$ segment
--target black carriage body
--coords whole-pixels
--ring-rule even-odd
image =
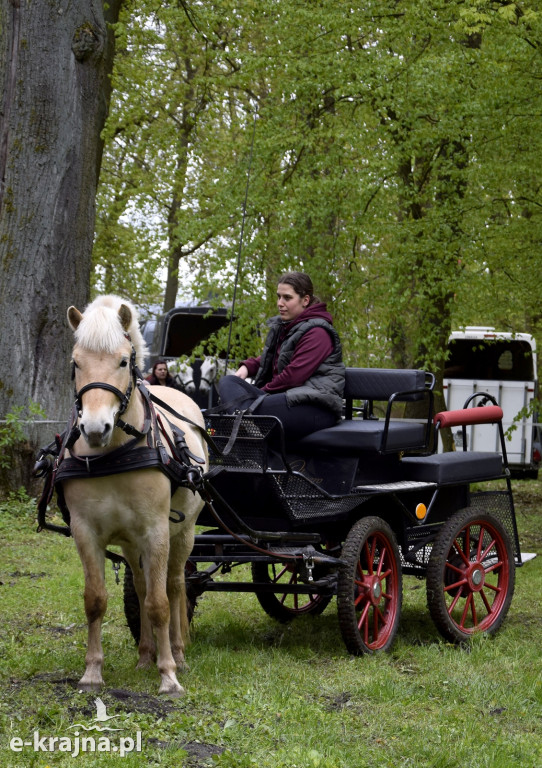
[[[353,525],[360,519],[374,515],[389,524],[399,545],[402,573],[425,576],[434,540],[445,522],[460,510],[467,509],[495,517],[502,524],[512,543],[516,565],[522,565],[508,471],[500,454],[475,454],[463,451],[450,454],[432,454],[432,380],[422,371],[347,369],[346,418],[338,426],[309,435],[294,446],[285,447],[281,424],[274,417],[209,415],[207,426],[217,448],[211,455],[212,468],[206,480],[213,507],[228,530],[248,538],[238,541],[226,534],[207,506],[200,518],[201,525],[217,525],[219,540],[214,548],[212,530],[197,536],[193,560],[234,563],[257,559],[279,563],[283,546],[295,546],[300,553],[304,547],[330,547],[335,550],[337,571],[341,566],[339,551]],[[426,419],[414,422],[392,418],[397,403],[414,400],[425,403]],[[471,492],[471,484],[495,480],[504,480],[505,490]],[[318,592],[318,583],[289,585],[297,591]],[[385,417],[374,417],[375,402],[385,402]],[[243,591],[260,591],[261,583],[242,586]],[[252,540],[268,554],[250,548]],[[238,435],[223,455],[235,429]],[[325,578],[324,589],[329,591],[329,579]],[[229,589],[224,581],[217,589]],[[216,588],[209,581],[205,589]],[[239,589],[239,583],[232,583],[232,589]]]
[[[339,627],[348,651],[355,654],[387,650],[397,632],[401,610],[403,574],[425,577],[428,607],[440,634],[453,642],[465,642],[476,630],[492,634],[503,622],[513,595],[515,567],[522,564],[503,431],[499,420],[503,454],[470,452],[434,453],[439,425],[502,419],[502,412],[490,397],[491,406],[433,415],[433,377],[421,371],[347,369],[345,417],[337,426],[311,434],[294,445],[285,445],[282,424],[273,416],[206,414],[206,429],[211,439],[210,470],[203,478],[200,491],[206,500],[186,577],[188,593],[192,600],[205,591],[253,592],[266,612],[280,621],[322,612],[334,596],[337,600]],[[403,403],[414,403],[422,417],[412,421],[397,417]],[[240,566],[250,565],[250,573],[239,567],[242,579],[236,580],[230,572]],[[228,579],[214,579],[216,574],[230,574]]]

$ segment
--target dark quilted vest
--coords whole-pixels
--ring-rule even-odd
[[[342,413],[345,376],[345,367],[342,361],[342,349],[338,334],[331,324],[322,318],[315,317],[294,325],[283,339],[277,363],[279,373],[286,367],[292,358],[295,349],[301,338],[306,332],[315,327],[322,327],[330,334],[333,344],[333,350],[308,380],[301,386],[286,391],[286,398],[289,405],[311,404],[326,408],[336,414],[339,420]],[[267,323],[270,327],[261,357],[260,366],[255,378],[255,385],[261,387],[271,380],[276,346],[282,329],[281,317],[274,317]]]

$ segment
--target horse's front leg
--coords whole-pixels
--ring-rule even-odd
[[[173,656],[178,668],[187,668],[184,652],[189,640],[189,625],[185,578],[185,565],[194,545],[194,526],[183,523],[183,530],[171,539],[169,556],[167,589],[170,607],[170,643]]]
[[[88,627],[88,639],[85,672],[78,685],[83,690],[94,690],[103,685],[103,678],[102,674],[104,658],[101,639],[101,630],[103,617],[107,606],[107,594],[105,586],[105,561],[104,552],[89,535],[78,535],[74,532],[74,536],[82,564],[85,578],[84,603]],[[72,520],[72,532],[74,529],[74,525]]]
[[[169,553],[169,532],[166,520],[166,525],[153,531],[149,537],[150,547],[144,559],[144,566],[146,578],[146,588],[145,611],[154,631],[157,649],[157,666],[162,679],[159,692],[173,696],[180,696],[185,692],[176,678],[176,664],[172,654],[169,635],[170,617],[170,610],[167,592],[167,568]]]
[[[140,638],[138,648],[139,660],[136,668],[147,668],[156,661],[156,647],[151,623],[147,614],[145,606],[146,592],[146,578],[143,566],[143,559],[138,550],[131,547],[125,547],[123,551],[132,572],[134,586],[139,602],[140,624]]]

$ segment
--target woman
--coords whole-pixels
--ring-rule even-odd
[[[151,374],[145,378],[145,381],[152,385],[158,385],[176,388],[173,377],[170,374],[166,362],[159,359],[154,363]]]
[[[277,291],[277,303],[279,315],[268,320],[269,330],[262,354],[258,357],[245,360],[234,375],[223,376],[218,385],[222,403],[228,411],[251,409],[255,414],[276,416],[281,420],[287,439],[297,440],[312,432],[332,426],[340,419],[342,411],[345,373],[339,336],[333,327],[331,315],[327,312],[326,305],[315,296],[311,279],[305,273],[291,272],[280,276]],[[245,380],[249,377],[254,378],[254,386]]]

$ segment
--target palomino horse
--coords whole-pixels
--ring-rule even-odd
[[[101,641],[101,627],[107,601],[104,577],[106,546],[119,545],[133,572],[135,587],[140,601],[141,631],[138,667],[147,667],[156,657],[161,679],[159,692],[176,696],[184,692],[176,677],[176,667],[184,666],[184,649],[188,634],[188,625],[184,574],[185,563],[193,547],[195,522],[203,504],[199,495],[184,484],[172,483],[157,459],[152,466],[115,468],[106,455],[111,453],[116,465],[122,464],[122,456],[164,456],[167,463],[179,440],[186,450],[183,455],[199,461],[203,471],[207,468],[207,450],[202,435],[204,425],[200,411],[195,402],[179,391],[166,387],[148,387],[136,379],[136,364],[140,365],[145,351],[134,307],[114,295],[97,298],[82,314],[73,306],[68,309],[68,321],[75,335],[73,361],[80,436],[71,448],[67,464],[82,464],[84,470],[62,476],[62,490],[70,516],[70,526],[82,563],[85,579],[84,601],[88,624],[88,646],[85,672],[78,685],[85,690],[94,689],[102,684],[103,651]],[[154,405],[152,396],[157,397],[167,406]],[[188,418],[188,422],[173,416],[172,411]],[[102,470],[92,473],[93,466],[101,466]]]

